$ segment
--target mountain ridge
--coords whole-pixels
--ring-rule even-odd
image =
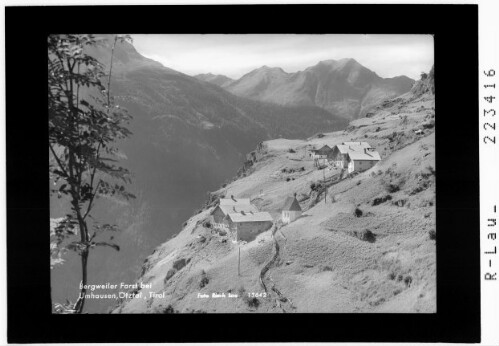
[[[231,80],[225,76],[208,74],[197,76],[202,80],[213,83],[238,96],[281,105],[296,106],[316,106],[350,120],[364,116],[371,108],[387,99],[400,95],[410,90],[415,80],[403,75],[387,78],[383,78],[365,67],[353,58],[345,58],[338,60],[325,60],[297,72],[289,73],[278,67],[270,67],[265,65],[248,72],[236,80]]]
[[[230,78],[224,75],[218,74],[217,75],[210,73],[204,73],[206,74],[202,74],[194,75],[193,77],[200,80],[214,84],[221,87],[224,87],[234,81]]]

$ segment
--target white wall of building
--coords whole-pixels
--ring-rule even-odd
[[[286,211],[282,211],[282,219],[283,223],[287,224],[294,221],[295,220],[299,217],[301,216],[302,212],[300,211],[292,211],[284,210]]]

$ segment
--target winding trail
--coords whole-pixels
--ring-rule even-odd
[[[272,231],[272,238],[274,242],[274,247],[275,249],[274,254],[267,264],[263,267],[260,273],[260,282],[265,291],[268,295],[273,297],[275,301],[275,305],[280,308],[284,312],[290,312],[296,309],[293,305],[290,299],[286,297],[277,289],[275,284],[270,275],[266,278],[266,274],[275,264],[279,262],[280,258],[280,245],[275,236],[276,232],[281,228],[274,224],[274,228]],[[280,233],[285,240],[287,239],[280,230]]]

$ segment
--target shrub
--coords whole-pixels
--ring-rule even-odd
[[[399,274],[397,278],[397,282],[398,280],[399,282],[403,280],[403,275]]]
[[[354,212],[354,215],[357,217],[361,217],[363,214],[362,210],[358,208],[356,208]]]
[[[372,204],[372,206],[376,206],[385,202],[392,199],[392,196],[390,195],[386,195],[386,196],[374,198]]]
[[[396,183],[389,183],[385,185],[385,187],[386,191],[390,193],[394,193],[400,190],[400,186]]]
[[[316,136],[319,138],[323,138],[325,135],[321,133],[320,133]]]
[[[429,172],[433,175],[435,175],[435,171],[436,172],[434,168],[432,167],[434,166],[429,165],[426,167]]]
[[[260,301],[255,297],[246,299],[245,300],[248,306],[254,308],[258,308],[260,304]]]
[[[209,280],[207,276],[205,271],[203,269],[201,276],[202,274],[201,280],[199,286],[201,288],[205,287],[209,282]]]
[[[435,125],[435,121],[433,120],[429,121],[431,122],[425,123],[421,126],[423,126],[423,128],[428,129],[430,129],[434,127]]]
[[[286,180],[288,182],[292,179],[289,177],[287,177]]]
[[[411,285],[412,281],[412,277],[409,275],[410,276],[406,276],[404,280],[405,285],[409,287]]]
[[[171,304],[167,306],[162,312],[164,314],[170,314],[179,313],[179,311],[175,310],[172,306]]]
[[[431,229],[428,233],[430,241],[431,240],[436,240],[436,233],[435,229]]]
[[[368,229],[365,230],[361,232],[360,233],[359,239],[364,240],[362,241],[367,241],[371,243],[375,242],[376,238],[375,234],[373,233]]]
[[[394,280],[396,278],[396,274],[394,272],[390,272],[388,275],[388,277],[390,280]]]
[[[293,149],[291,148],[287,151],[290,153],[295,153],[297,152]]]
[[[210,221],[206,221],[203,223],[203,227],[208,228],[212,228],[211,222]]]

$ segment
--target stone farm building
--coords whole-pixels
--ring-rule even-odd
[[[285,201],[282,211],[282,221],[284,224],[288,224],[292,222],[302,215],[302,210],[299,203],[296,198],[296,194],[294,197],[288,197]]]
[[[273,223],[273,219],[269,213],[265,212],[261,212],[247,199],[235,198],[233,197],[220,199],[219,205],[212,211],[213,224],[214,228],[228,232],[232,238],[238,241],[251,241],[259,234],[269,229]]]

